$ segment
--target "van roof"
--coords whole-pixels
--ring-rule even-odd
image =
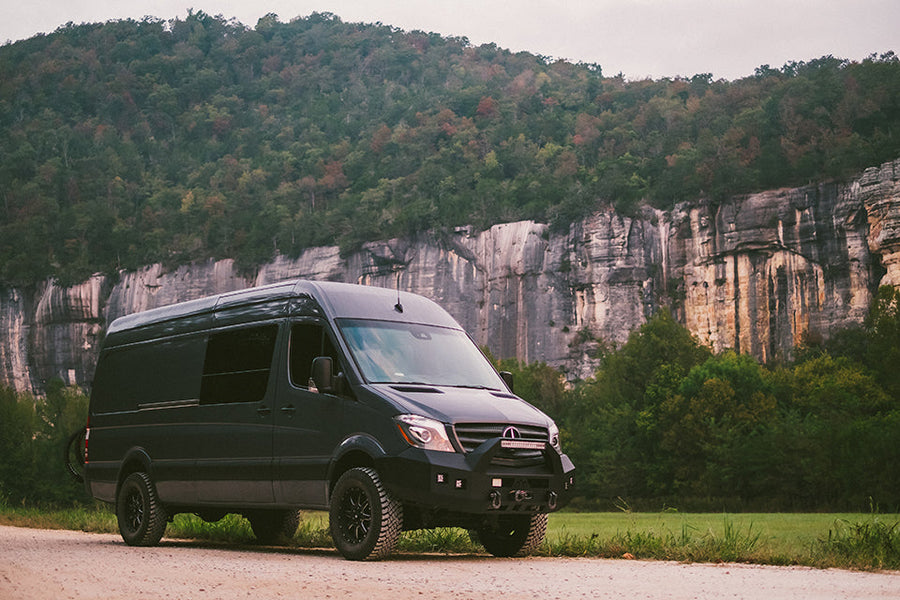
[[[424,323],[459,329],[459,324],[443,309],[431,300],[416,294],[372,286],[334,282],[299,280],[283,282],[226,293],[156,308],[118,318],[108,327],[106,345],[131,342],[207,329],[220,325],[302,314],[316,314],[333,318],[355,318]],[[305,298],[314,300],[317,306],[297,301]]]
[[[420,295],[387,288],[334,282],[312,281],[297,281],[297,291],[306,291],[321,304],[328,314],[334,318],[355,318],[410,322],[436,325],[459,329],[463,329],[446,311],[433,301]]]

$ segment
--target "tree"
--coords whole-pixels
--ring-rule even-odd
[[[664,450],[660,445],[658,410],[692,368],[706,360],[711,355],[685,328],[676,322],[668,311],[661,311],[632,334],[622,348],[609,353],[594,378],[580,385],[573,391],[564,423],[572,438],[570,454],[584,473],[580,478],[587,494],[601,497],[632,496],[645,497],[662,495],[671,490],[670,469],[661,468]]]
[[[900,341],[900,290],[886,285],[879,289],[865,323],[869,336],[867,352],[867,363],[877,375],[879,381],[886,391],[895,398],[900,398]]]
[[[513,374],[516,395],[532,404],[555,419],[561,420],[566,410],[566,400],[563,374],[558,370],[542,362],[525,364],[515,359],[504,359],[494,363],[500,371],[507,371]]]
[[[686,492],[701,496],[724,496],[746,494],[748,485],[765,465],[745,463],[742,470],[735,467],[734,459],[749,436],[773,424],[776,416],[776,401],[763,370],[751,356],[724,352],[693,368],[682,381],[676,394],[671,395],[658,406],[656,428],[660,445],[672,470],[670,474],[672,491]]]

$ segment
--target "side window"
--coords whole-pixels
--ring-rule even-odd
[[[277,324],[230,330],[212,334],[209,338],[204,365],[200,397],[201,404],[235,403],[240,402],[256,402],[262,400],[266,392],[277,333]]]
[[[92,393],[92,402],[96,412],[110,412],[134,410],[146,404],[198,399],[203,358],[206,339],[202,336],[192,336],[107,349],[103,352],[98,363]]]
[[[315,323],[295,323],[291,329],[290,356],[290,375],[292,384],[297,387],[308,387],[313,359],[319,356],[328,356],[332,358],[335,370],[340,370],[340,364],[337,353],[329,337],[326,333],[323,326]]]

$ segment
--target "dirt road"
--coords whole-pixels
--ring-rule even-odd
[[[371,599],[375,598],[418,599],[603,599],[805,599],[883,599],[900,597],[900,573],[867,573],[737,565],[690,565],[662,562],[553,558],[501,559],[479,556],[398,555],[387,561],[372,563],[349,563],[333,552],[217,545],[166,539],[156,548],[131,548],[115,535],[0,527],[0,598],[21,600],[46,599],[208,599]]]

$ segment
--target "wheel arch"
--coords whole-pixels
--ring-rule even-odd
[[[375,438],[361,433],[347,438],[339,445],[329,466],[328,477],[328,491],[330,496],[339,478],[348,470],[357,467],[368,467],[375,468],[380,459],[387,457],[385,450]]]
[[[142,448],[133,448],[128,451],[123,459],[118,475],[116,485],[116,497],[124,481],[130,474],[137,472],[146,472],[153,480],[152,465],[152,461],[147,451]]]

